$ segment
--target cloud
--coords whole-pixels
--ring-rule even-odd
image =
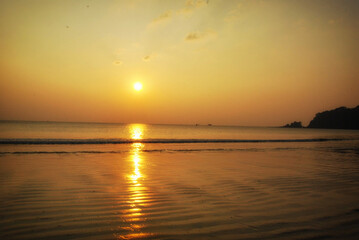
[[[196,8],[204,6],[208,4],[209,2],[209,0],[187,0],[186,3],[186,7],[191,7]]]
[[[204,6],[206,6],[209,4],[209,0],[187,0],[184,7],[173,13],[171,10],[169,10],[163,13],[159,16],[151,21],[149,25],[150,27],[170,20],[177,15],[193,13],[192,12],[195,10]]]
[[[180,11],[179,9],[179,13],[190,13],[196,9],[201,7],[206,6],[209,4],[209,0],[187,0],[184,7]]]
[[[147,55],[142,58],[142,60],[148,62],[148,61],[152,61],[156,56],[156,54],[154,53]]]
[[[145,61],[149,61],[151,57],[150,55],[147,55],[142,58],[144,62]]]
[[[124,63],[122,61],[118,60],[117,60],[112,63],[115,65],[121,65]]]
[[[205,32],[194,32],[188,33],[186,37],[185,38],[186,41],[193,41],[198,40],[209,37],[209,36],[214,35],[216,34],[212,31],[207,31]]]
[[[230,22],[237,20],[240,16],[241,13],[242,3],[238,3],[234,8],[230,10],[225,18],[225,21]]]
[[[158,23],[163,22],[169,20],[172,16],[172,11],[168,11],[162,14],[158,17],[154,19],[153,19],[151,23],[155,24]]]
[[[202,38],[201,37],[199,33],[197,33],[193,32],[195,33],[190,33],[187,35],[185,39],[188,41],[195,40],[200,39],[198,38]]]

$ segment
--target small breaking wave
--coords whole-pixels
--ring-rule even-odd
[[[31,154],[119,154],[123,153],[134,152],[131,150],[118,150],[114,151],[4,151],[0,152],[0,156],[2,154],[12,154],[16,155]],[[242,148],[213,148],[207,149],[209,148],[203,149],[189,149],[185,148],[187,149],[143,149],[138,151],[143,152],[149,152],[147,153],[156,152],[206,152],[204,151],[211,152],[222,152],[243,151],[262,151],[265,149],[253,148],[246,148],[248,149]]]
[[[274,143],[279,142],[279,143],[302,142],[318,142],[337,141],[354,140],[356,139],[333,138],[314,138],[310,139],[0,139],[0,144],[15,145],[52,145],[62,145],[85,144],[121,144],[144,143],[158,144],[173,143]]]

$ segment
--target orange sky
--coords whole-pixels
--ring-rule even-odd
[[[359,1],[303,0],[266,0],[218,1],[214,0],[172,1],[97,1],[93,0],[11,1],[2,0],[0,4],[0,119],[21,120],[108,122],[174,123],[185,124],[204,123],[252,126],[275,126],[298,120],[307,124],[317,112],[341,106],[353,107],[359,104],[359,30]],[[140,92],[134,91],[133,84],[138,81],[144,85]]]

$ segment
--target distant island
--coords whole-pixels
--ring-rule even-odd
[[[289,124],[287,124],[284,126],[282,127],[289,128],[303,128],[302,124],[299,120],[299,122],[295,121]]]
[[[338,129],[359,129],[359,105],[354,108],[340,107],[333,110],[326,111],[315,114],[317,115],[311,121],[307,127],[308,128],[315,128]],[[303,128],[301,122],[295,122],[288,124],[282,127],[289,128]]]

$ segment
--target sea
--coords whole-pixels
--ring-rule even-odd
[[[176,125],[48,122],[0,121],[0,239],[219,239],[359,239],[359,130],[352,130],[264,127],[219,126],[213,125]]]

